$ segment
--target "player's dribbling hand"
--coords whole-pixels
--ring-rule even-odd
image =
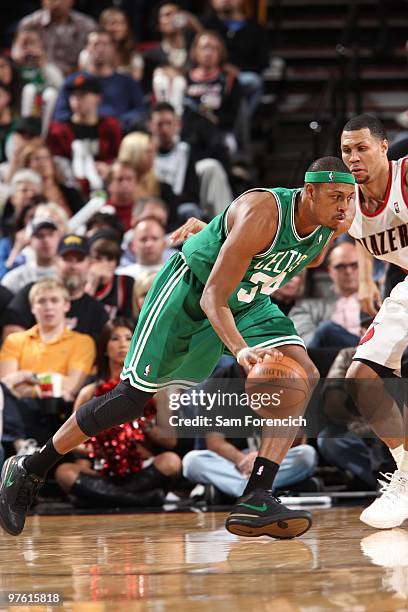
[[[361,311],[366,313],[371,316],[375,316],[380,308],[382,303],[381,296],[379,289],[374,281],[371,280],[367,282],[360,283],[358,294],[359,302]]]
[[[247,374],[249,373],[254,365],[258,363],[261,363],[266,356],[269,356],[276,359],[280,359],[284,356],[279,350],[272,348],[255,348],[247,347],[240,350],[237,355],[237,361],[244,369]]]
[[[174,231],[170,236],[170,240],[171,244],[178,244],[184,242],[188,237],[197,233],[201,231],[207,224],[197,218],[191,217],[179,228]]]

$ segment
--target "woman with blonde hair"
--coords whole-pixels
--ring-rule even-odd
[[[63,184],[63,178],[59,170],[56,165],[49,149],[43,140],[39,138],[35,138],[22,147],[19,152],[16,164],[16,170],[24,168],[28,168],[38,173],[41,177],[43,181],[42,192],[46,200],[57,203],[65,210],[69,217],[83,206],[83,201],[79,191]]]
[[[120,145],[118,157],[119,161],[130,164],[134,169],[136,173],[137,181],[140,186],[135,194],[137,199],[144,197],[160,195],[160,185],[153,168],[155,151],[152,139],[150,135],[144,132],[132,132],[124,137]]]
[[[120,146],[118,158],[120,162],[126,163],[133,167],[135,172],[138,185],[135,190],[134,197],[135,201],[142,198],[148,198],[152,196],[160,197],[169,206],[169,228],[174,229],[182,223],[189,217],[194,216],[200,216],[200,210],[196,203],[186,202],[182,196],[177,196],[173,191],[170,185],[159,181],[154,170],[155,149],[151,135],[144,132],[132,132],[124,137]]]

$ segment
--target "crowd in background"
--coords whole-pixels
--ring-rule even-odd
[[[168,234],[192,215],[208,221],[227,207],[243,186],[251,187],[251,125],[262,99],[262,72],[270,63],[266,30],[251,17],[243,0],[210,0],[206,2],[76,2],[72,0],[46,0],[21,3],[21,13],[3,36],[4,51],[0,56],[0,318],[3,339],[0,354],[0,433],[6,454],[33,452],[49,438],[58,424],[94,394],[102,394],[116,385],[140,309],[157,272],[174,252]],[[162,505],[169,489],[192,489],[202,483],[208,501],[227,501],[240,496],[256,456],[256,438],[230,441],[217,433],[199,441],[177,439],[172,432],[162,431],[155,419],[154,398],[142,418],[99,435],[67,458],[53,474],[62,489],[82,504],[142,506]],[[358,308],[358,262],[354,244],[345,240],[330,252],[327,271],[310,278],[300,274],[272,297],[293,322],[317,360],[320,350],[354,348],[368,322]],[[277,481],[278,490],[319,490],[319,481],[313,476],[320,457],[370,488],[375,482],[371,448],[358,440],[348,426],[355,421],[352,410],[345,408],[347,415],[340,424],[328,409],[326,432],[335,429],[341,443],[327,442],[323,432],[314,446],[301,437],[283,462]],[[232,360],[221,364],[215,376],[240,377]],[[328,385],[324,392],[347,404],[335,384]],[[343,378],[345,370],[336,361],[328,379]],[[346,438],[355,455],[341,446]]]

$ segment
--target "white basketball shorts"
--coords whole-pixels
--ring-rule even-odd
[[[371,325],[360,341],[354,359],[365,359],[377,363],[393,370],[399,373],[401,366],[401,356],[408,344],[408,276],[405,280],[397,284],[392,291],[389,297],[385,299],[382,306]]]

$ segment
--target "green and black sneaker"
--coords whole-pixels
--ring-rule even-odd
[[[304,534],[312,525],[312,518],[310,513],[302,509],[292,510],[284,506],[273,494],[271,490],[257,489],[240,498],[231,511],[226,521],[226,529],[236,535],[251,537],[256,537],[264,535],[279,539],[290,539]]]
[[[44,480],[33,474],[28,472],[24,466],[24,460],[27,455],[9,457],[4,464],[1,472],[0,501],[0,526],[7,532],[12,535],[19,535],[24,527],[26,515],[39,489],[42,485]]]

